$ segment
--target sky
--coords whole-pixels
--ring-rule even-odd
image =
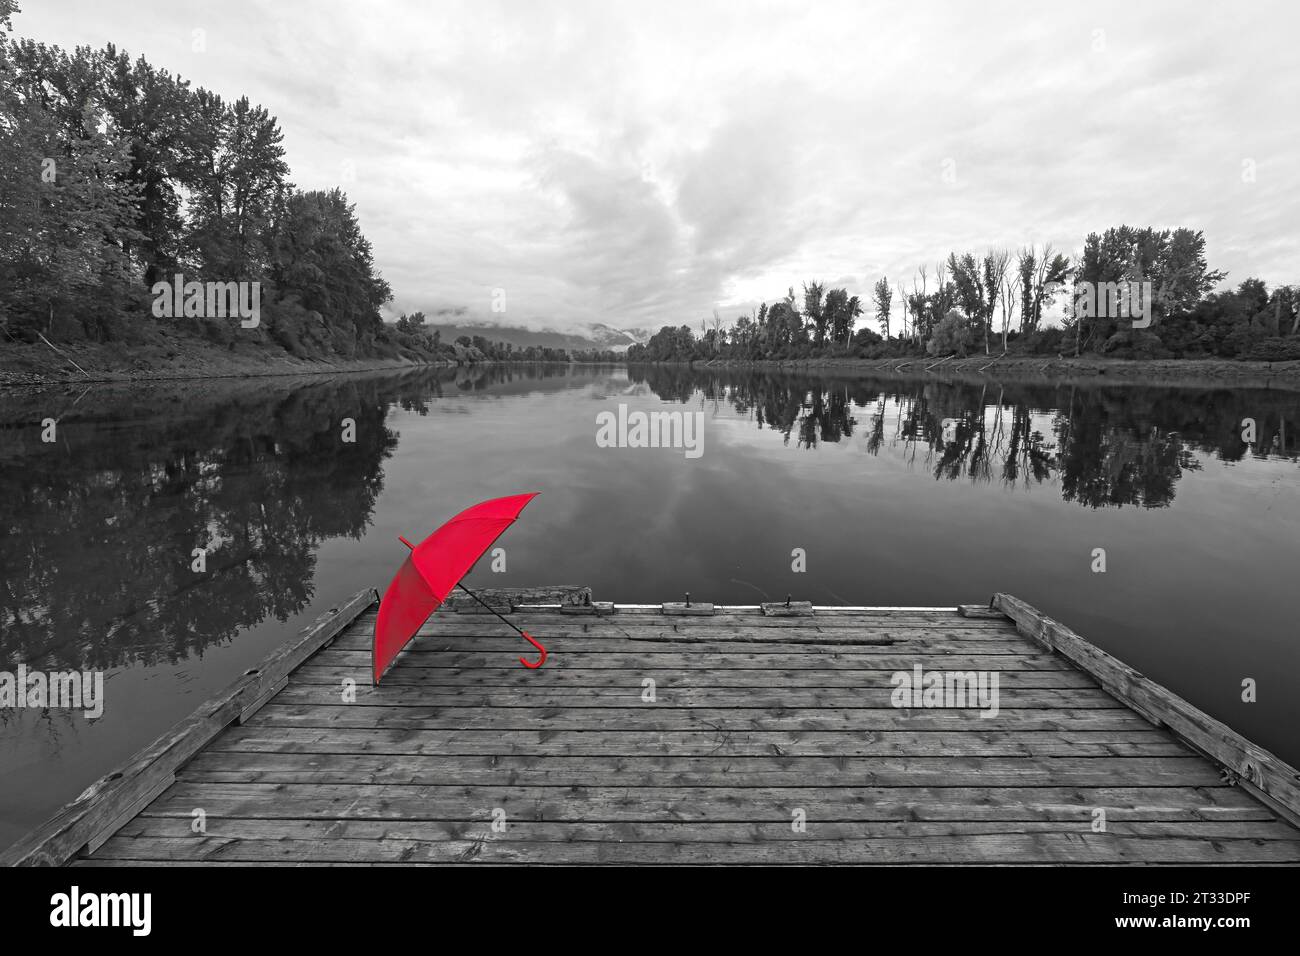
[[[1122,224],[1204,230],[1211,268],[1227,269],[1229,285],[1255,275],[1271,283],[1300,283],[1300,4],[1293,2],[1097,2],[1066,4],[910,0],[900,3],[751,0],[555,0],[367,2],[268,0],[21,0],[14,33],[66,47],[112,43],[229,98],[247,95],[279,118],[294,183],[303,189],[344,188],[394,293],[391,312],[463,310],[459,320],[573,331],[595,321],[623,329],[699,323],[716,309],[728,321],[813,279],[867,297],[879,277],[910,284],[917,268],[959,252],[1048,243],[1067,255],[1080,252],[1086,234]]]

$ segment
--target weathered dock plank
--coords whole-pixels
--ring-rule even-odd
[[[659,613],[632,614],[620,609],[600,620],[590,620],[557,611],[514,611],[527,616],[528,624],[560,634],[591,633],[606,637],[614,636],[621,629],[675,629],[684,633],[719,632],[730,637],[738,630],[761,632],[772,630],[791,635],[900,628],[942,628],[966,631],[1000,631],[1015,634],[1014,624],[1008,618],[969,618],[955,613],[931,613],[911,612],[896,615],[874,614],[858,617],[817,613],[810,617],[783,618],[757,614],[730,614],[718,611],[702,620],[682,620]],[[439,610],[418,630],[421,635],[441,633],[501,637],[500,625],[480,616],[456,614]],[[373,634],[375,618],[359,619],[349,633],[355,635]]]
[[[975,725],[981,730],[1061,730],[1071,727],[1078,729],[1124,731],[1149,727],[1149,722],[1125,707],[1068,710],[1052,707],[1018,710],[1003,709],[995,717],[981,717],[975,710],[901,710],[888,707],[852,710],[783,707],[779,705],[763,708],[680,708],[652,705],[618,708],[564,707],[521,707],[457,708],[432,705],[419,707],[288,704],[271,703],[256,717],[263,725],[282,727],[305,726],[371,729],[382,727],[418,729],[493,729],[501,731],[542,728],[561,732],[613,728],[639,732],[647,730],[713,730],[719,733],[736,730],[840,730],[862,732],[886,730],[948,730]]]
[[[803,809],[815,820],[1066,820],[1087,833],[1093,808],[1107,808],[1107,817],[1167,821],[1201,819],[1270,820],[1276,815],[1237,788],[1227,786],[1091,787],[798,786],[794,787],[635,787],[615,785],[578,787],[430,785],[232,784],[179,781],[145,811],[145,816],[180,816],[192,819],[194,807],[203,807],[208,817],[255,817],[265,819],[452,819],[489,821],[498,807],[509,820],[561,821],[720,820],[739,822],[783,821],[789,826],[794,809]]]
[[[561,603],[591,601],[585,588],[538,589],[489,595],[549,648],[547,664],[535,672],[517,666],[524,643],[491,617],[439,611],[397,659],[381,687],[370,686],[370,646],[376,613],[369,607],[249,697],[200,747],[166,767],[176,781],[113,819],[114,832],[42,860],[87,865],[734,864],[1300,864],[1300,833],[1276,804],[1289,799],[1285,764],[1210,720],[1021,602],[1000,594],[991,607],[835,608],[798,604],[799,614],[715,604],[711,615],[665,614],[662,605],[604,606],[600,615],[564,613]],[[899,674],[913,675],[927,672],[997,675],[996,713],[977,699],[914,700],[895,707]],[[206,811],[206,833],[191,832],[193,808]],[[1235,787],[1223,764],[1260,787]]]
[[[584,668],[576,666],[537,673],[503,665],[470,669],[452,668],[429,674],[420,668],[402,668],[384,677],[384,686],[409,685],[425,687],[442,686],[464,690],[472,688],[555,688],[576,685],[590,689],[635,687],[639,694],[643,678],[654,678],[659,685],[680,688],[770,688],[837,687],[861,690],[892,689],[895,685],[892,676],[905,666],[899,657],[897,666],[866,668],[831,667],[787,668],[716,668],[664,667],[657,662],[622,668]],[[1098,687],[1095,679],[1075,669],[1050,670],[1000,670],[1000,683],[1002,687],[1058,688]],[[354,661],[340,664],[316,663],[320,657],[294,671],[291,681],[294,685],[315,684],[338,687],[342,680],[367,676],[367,663]],[[992,666],[988,657],[966,667],[976,671]]]
[[[312,841],[144,837],[124,839],[103,855],[107,859],[179,861],[194,864],[214,861],[241,862],[440,864],[491,863],[503,864],[624,865],[738,864],[789,865],[830,864],[928,865],[1037,863],[1136,864],[1187,864],[1203,859],[1205,841],[1167,836],[1158,841],[1058,832],[1012,833],[962,833],[942,836],[912,835],[895,838],[820,838],[810,833],[804,840],[746,844],[603,841],[534,843],[499,838],[489,831],[461,840],[352,840],[336,837]],[[1275,841],[1219,840],[1224,854],[1244,863],[1289,863],[1294,859],[1288,844]]]
[[[639,680],[619,688],[602,688],[587,686],[513,686],[487,689],[441,687],[432,698],[427,686],[406,684],[398,686],[357,686],[350,691],[347,706],[437,707],[622,708],[652,703],[660,708],[827,709],[839,711],[890,708],[891,687],[882,682],[865,683],[858,688],[822,687],[679,687],[666,680],[656,680],[653,701],[642,699],[648,691]],[[1100,708],[1117,709],[1116,700],[1103,690],[1087,687],[1032,688],[1003,686],[999,680],[1000,707],[1010,709]],[[276,695],[276,704],[340,704],[341,685],[295,683]],[[972,696],[968,709],[979,709]]]
[[[229,725],[252,713],[264,702],[269,691],[283,683],[289,672],[331,641],[365,609],[378,599],[375,590],[367,588],[325,614],[298,634],[295,639],[273,650],[260,667],[251,670],[128,761],[124,767],[100,779],[47,823],[0,854],[0,865],[60,865],[89,845],[97,846],[123,822],[123,816],[157,793],[160,785],[170,782],[174,773]]]
[[[731,731],[720,737],[716,731],[654,731],[633,735],[617,730],[591,730],[567,735],[545,730],[517,730],[504,737],[494,730],[416,730],[388,728],[373,730],[341,730],[330,728],[234,728],[210,745],[209,751],[372,754],[484,755],[640,756],[645,755],[802,757],[807,755],[840,757],[925,755],[933,757],[1058,756],[1186,756],[1187,747],[1154,728],[1129,732],[1120,740],[1111,731],[984,731],[980,730],[859,732],[851,731]]]
[[[576,822],[516,821],[507,828],[508,836],[494,833],[485,820],[325,820],[221,818],[209,821],[207,837],[229,841],[240,839],[313,841],[334,837],[356,840],[434,841],[487,838],[537,843],[625,840],[640,843],[715,843],[744,844],[804,841],[808,835],[794,831],[784,820],[744,822],[708,821]],[[816,821],[817,839],[904,839],[914,836],[938,837],[977,834],[1065,832],[1057,821],[1015,821],[909,820],[905,821]],[[1286,843],[1294,839],[1294,828],[1275,820],[1245,821],[1202,820],[1178,821],[1115,820],[1108,825],[1107,833],[1116,837],[1262,840]],[[120,837],[192,838],[191,822],[180,817],[139,816],[120,830]]]
[[[840,670],[905,670],[917,662],[916,655],[902,652],[858,654],[853,650],[818,654],[805,651],[751,653],[747,651],[719,652],[702,651],[693,647],[679,652],[657,652],[652,660],[644,654],[615,651],[602,655],[573,656],[559,655],[547,662],[547,671],[588,670],[627,670],[663,668],[691,668],[696,665],[703,669],[784,672],[833,668]],[[944,664],[951,669],[974,669],[1075,671],[1074,666],[1059,656],[1036,650],[1023,653],[987,654],[986,648],[978,647],[944,655]],[[424,670],[498,671],[505,666],[519,671],[518,662],[496,652],[491,655],[475,652],[445,651],[439,654],[417,654],[404,652],[398,660],[405,672]],[[370,650],[336,650],[331,647],[313,659],[313,663],[358,667],[364,672],[370,660]]]
[[[813,779],[829,786],[1126,786],[1220,786],[1220,774],[1207,762],[1193,754],[1135,760],[1127,757],[774,757],[731,757],[722,765],[712,756],[677,757],[516,755],[462,756],[204,752],[186,768],[186,780],[195,783],[278,783],[447,785],[580,787],[585,785],[649,787],[798,787]]]
[[[614,642],[591,639],[567,639],[546,634],[552,645],[567,656],[587,655],[603,659],[611,653],[631,654],[643,659],[656,655],[685,655],[688,659],[711,654],[728,654],[733,649],[752,655],[771,654],[799,655],[806,659],[833,658],[846,654],[906,656],[915,661],[920,656],[957,655],[968,654],[1024,656],[1049,656],[1049,651],[1026,651],[1015,637],[953,639],[939,633],[927,642],[918,638],[886,644],[858,642],[840,645],[821,642],[779,642],[760,640],[749,642],[682,640],[657,640],[635,641],[629,638]],[[517,658],[521,645],[517,638],[514,642],[460,637],[434,637],[424,644],[406,648],[402,653],[411,657],[437,654],[440,660],[447,652],[475,654],[491,659],[492,655]],[[339,650],[364,650],[352,641]]]
[[[911,643],[832,645],[819,643],[733,642],[664,641],[624,642],[602,647],[599,642],[571,645],[551,638],[557,649],[576,659],[580,656],[603,659],[616,648],[646,660],[653,655],[698,656],[728,653],[728,647],[739,645],[749,654],[796,654],[808,659],[840,659],[844,653],[892,656],[907,655],[910,660],[918,660],[922,654],[930,656],[981,654],[986,655],[1003,655],[1008,660],[1036,656],[1037,652],[1026,652],[1011,639],[980,641],[977,645],[961,640],[949,640],[937,635],[932,641]],[[434,638],[427,647],[406,647],[402,654],[412,657],[437,654],[440,661],[447,652],[474,654],[490,661],[495,655],[498,663],[518,657],[521,647],[526,650],[528,645],[519,643],[484,643],[476,648],[474,639],[458,639]],[[582,662],[583,666],[592,666],[592,660]],[[355,650],[354,646],[343,649]]]

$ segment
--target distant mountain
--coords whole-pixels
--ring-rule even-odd
[[[607,348],[624,348],[632,344],[646,344],[653,333],[640,328],[624,329],[617,329],[601,323],[593,323],[589,326],[592,339]]]
[[[531,346],[571,350],[587,350],[592,349],[624,351],[631,345],[648,341],[651,334],[641,329],[622,330],[600,323],[592,323],[579,332],[561,332],[553,330],[534,330],[518,327],[475,324],[455,324],[428,321],[425,328],[439,331],[443,342],[451,342],[461,336],[480,336],[492,342],[505,342],[520,348]]]

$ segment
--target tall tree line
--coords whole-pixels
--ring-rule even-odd
[[[627,361],[776,360],[836,357],[954,356],[1019,354],[1096,355],[1139,358],[1216,357],[1262,360],[1300,360],[1300,287],[1282,284],[1270,290],[1260,279],[1247,279],[1234,290],[1211,292],[1227,275],[1208,266],[1203,233],[1186,228],[1162,229],[1124,225],[1086,236],[1082,253],[1072,258],[1045,244],[975,253],[954,251],[931,267],[922,265],[906,283],[881,278],[872,287],[871,306],[881,332],[855,325],[863,310],[857,297],[815,281],[805,282],[801,298],[792,286],[782,300],[761,305],[726,328],[715,322],[702,340],[687,326],[665,326],[644,345],[630,347]],[[1131,283],[1135,289],[1148,283],[1150,295],[1141,322],[1129,310],[1080,308],[1086,290],[1109,286],[1127,289]],[[893,326],[894,297],[901,303],[901,322]]]
[[[243,96],[229,100],[115,47],[63,49],[12,36],[9,19],[15,0],[0,0],[0,259],[0,343],[32,338],[111,340],[148,336],[153,285],[181,273],[186,281],[261,282],[262,324],[253,336],[271,340],[296,353],[330,352],[348,355],[371,351],[385,335],[379,309],[392,293],[378,272],[353,206],[341,190],[303,191],[290,182],[281,129],[272,113]]]

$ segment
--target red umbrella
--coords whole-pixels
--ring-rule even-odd
[[[478,599],[459,583],[484,553],[516,518],[537,493],[529,493],[493,499],[470,507],[444,524],[418,545],[412,545],[403,537],[398,538],[411,549],[385,593],[378,612],[373,645],[373,679],[376,686],[387,667],[454,587],[459,586]],[[546,650],[531,637],[498,614],[500,618],[541,651],[542,659],[534,664],[520,658],[526,667],[539,667],[545,660]]]

